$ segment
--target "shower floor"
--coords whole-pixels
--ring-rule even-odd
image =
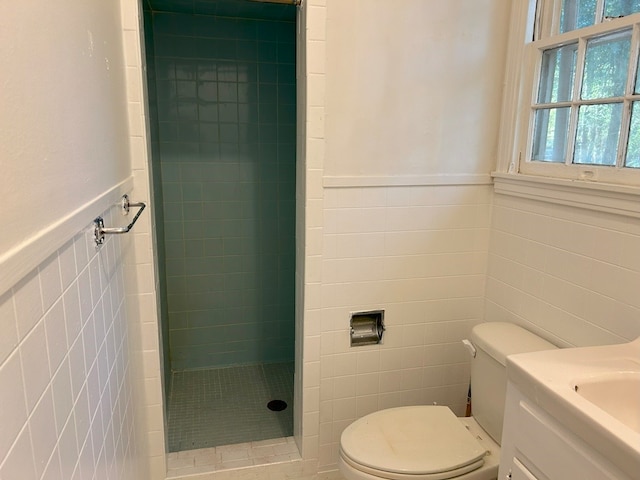
[[[271,364],[230,367],[202,370],[173,372],[168,404],[168,439],[170,452],[198,449],[291,436],[293,432],[293,387],[294,363]],[[272,400],[284,400],[289,407],[281,411],[270,411],[266,404]]]

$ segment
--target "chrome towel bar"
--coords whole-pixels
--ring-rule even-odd
[[[96,245],[102,245],[104,242],[104,238],[105,234],[120,234],[127,233],[131,230],[145,208],[146,204],[142,202],[130,203],[128,195],[124,194],[122,198],[121,206],[123,211],[123,215],[128,214],[131,207],[139,207],[138,211],[130,223],[124,227],[104,227],[104,222],[102,217],[97,217],[94,221],[94,236]]]

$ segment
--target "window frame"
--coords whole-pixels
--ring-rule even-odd
[[[630,78],[636,71],[640,38],[640,13],[605,21],[586,27],[555,35],[549,35],[549,32],[540,32],[540,38],[526,43],[524,47],[523,78],[528,83],[523,89],[531,94],[523,96],[522,110],[529,113],[522,121],[522,128],[527,128],[519,137],[526,141],[520,147],[519,171],[526,174],[540,175],[578,180],[601,181],[607,183],[640,185],[640,169],[623,167],[621,163],[628,136],[631,104],[633,100],[640,101],[640,94],[633,94],[634,75]],[[532,161],[533,116],[537,106],[537,99],[543,53],[547,49],[578,43],[578,59],[575,72],[574,93],[570,101],[561,103],[574,109],[581,105],[622,103],[623,107],[623,120],[621,124],[618,153],[615,166],[604,166],[587,164],[557,163]],[[626,90],[622,96],[599,100],[583,100],[576,96],[583,72],[587,41],[611,33],[620,32],[631,29],[631,49],[628,69]],[[551,29],[558,30],[559,15],[557,11],[561,1],[547,0],[539,0],[538,4],[543,5],[535,19],[537,25],[551,25]],[[576,140],[576,115],[572,115],[569,126],[567,142],[569,151],[566,156],[571,160]]]
[[[635,14],[547,38],[534,41],[534,27],[539,27],[543,15],[554,15],[551,6],[560,4],[551,0],[514,0],[512,6],[504,92],[502,108],[497,167],[493,174],[495,192],[631,216],[640,218],[640,169],[628,168],[621,169],[608,166],[567,164],[528,161],[532,149],[533,121],[533,108],[538,92],[538,78],[543,49],[575,41],[577,35],[585,39],[599,36],[606,32],[632,27],[635,35],[640,35],[640,13]],[[630,62],[638,62],[639,37],[632,49]]]

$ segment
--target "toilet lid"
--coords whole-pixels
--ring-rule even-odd
[[[377,470],[405,474],[427,475],[441,473],[477,464],[469,470],[480,467],[486,451],[457,418],[449,408],[444,406],[415,406],[387,409],[370,414],[355,421],[343,431],[340,444],[342,452],[351,462]]]

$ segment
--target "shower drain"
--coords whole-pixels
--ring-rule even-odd
[[[287,408],[287,404],[285,401],[281,400],[273,400],[268,402],[267,407],[269,410],[274,411],[281,411],[286,409]]]

